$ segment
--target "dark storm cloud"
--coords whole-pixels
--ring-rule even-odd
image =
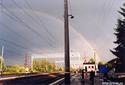
[[[40,50],[44,51],[45,50],[51,50],[51,48],[64,50],[63,49],[63,43],[64,45],[63,36],[63,31],[64,33],[63,26],[63,0],[53,0],[55,1],[47,0],[3,0],[3,4],[7,9],[13,13],[13,15],[6,10],[5,8],[1,7],[0,23],[4,23],[0,25],[0,38],[13,42],[14,42],[13,44],[6,41],[7,42],[3,41],[0,42],[0,46],[5,45],[6,52],[6,58],[9,63],[12,63],[13,59],[21,60],[20,63],[24,61],[23,60],[25,53],[30,52],[34,52]],[[114,46],[112,42],[116,39],[113,35],[114,29],[118,16],[117,10],[119,10],[119,7],[123,4],[122,0],[71,0],[70,4],[72,8],[69,8],[69,13],[72,13],[75,17],[74,19],[70,21],[71,26],[86,38],[89,42],[98,52],[102,59],[109,60],[113,57],[109,51]],[[71,41],[78,41],[75,44],[79,41],[81,40],[77,40],[79,36],[75,35],[78,33],[72,33],[72,30],[71,33]],[[34,33],[26,26],[27,25],[32,29],[37,31],[39,33]],[[17,16],[21,21],[15,18],[10,18],[10,16],[13,17]],[[19,45],[17,46],[13,45],[15,43]],[[9,16],[8,17],[5,13],[9,14]],[[7,50],[11,51],[13,52],[7,52]],[[106,57],[108,56],[112,56],[110,58]],[[27,5],[30,4],[31,8]],[[36,16],[37,13],[39,17]],[[11,29],[11,31],[9,30],[7,29]],[[108,45],[106,44],[104,43],[108,43]],[[22,20],[24,23],[21,22]],[[47,31],[48,29],[49,33]],[[8,26],[3,26],[6,25]]]

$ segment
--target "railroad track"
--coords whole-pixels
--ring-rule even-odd
[[[64,77],[64,73],[45,73],[47,74],[43,73],[45,74],[41,73],[38,73],[34,74],[26,74],[24,77],[24,74],[19,76],[19,74],[17,77],[17,74],[15,78],[5,79],[0,81],[0,85],[3,85],[1,84],[6,85],[48,85],[53,82]],[[6,76],[8,76],[7,74]]]

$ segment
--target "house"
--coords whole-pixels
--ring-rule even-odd
[[[96,64],[94,63],[83,63],[83,70],[86,72],[96,71]]]

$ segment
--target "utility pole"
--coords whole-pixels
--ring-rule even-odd
[[[97,68],[96,57],[96,52],[94,48],[94,55],[95,67],[95,74],[97,74]]]
[[[0,68],[1,78],[2,76],[3,66],[3,62],[4,50],[4,46],[2,45],[1,58],[0,56],[1,61],[0,64]],[[2,10],[3,10],[1,5],[3,5],[3,0],[0,0],[0,17],[2,14]]]
[[[64,49],[65,47],[65,85],[70,85],[70,54],[69,41],[69,21],[68,16],[69,18],[68,11],[68,0],[64,0],[64,36],[65,40],[64,38],[65,45]]]
[[[24,66],[27,67],[28,67],[28,56],[29,55],[25,54],[24,61]]]
[[[31,65],[31,72],[33,72],[33,61],[34,57],[32,55],[31,57],[31,61],[30,59]]]
[[[1,59],[1,64],[0,62],[1,68],[0,67],[1,70],[1,75],[2,77],[3,66],[3,62],[4,50],[4,46],[2,46],[2,50]]]

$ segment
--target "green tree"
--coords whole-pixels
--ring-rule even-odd
[[[3,61],[4,61],[0,56],[0,69],[3,71],[7,70],[6,69],[6,67]],[[1,61],[2,61],[2,62],[1,63]],[[2,65],[2,66],[1,67],[1,65]]]
[[[18,65],[15,65],[11,66],[7,66],[5,72],[8,73],[12,74],[13,73],[25,73],[25,67],[23,66]]]
[[[114,43],[118,45],[116,48],[113,49],[115,50],[111,50],[112,53],[119,58],[121,63],[118,67],[122,67],[122,69],[116,69],[122,72],[125,72],[125,9],[123,8],[120,9],[122,10],[118,12],[124,17],[120,19],[118,19],[117,29],[116,27],[115,31],[116,29],[116,33],[113,34],[115,34],[117,39]]]
[[[100,61],[98,64],[99,65],[104,65],[106,64]]]
[[[91,63],[95,63],[95,61],[92,57],[89,61]]]
[[[33,63],[33,70],[36,72],[50,72],[55,71],[55,64],[50,62],[46,60],[42,60],[40,59],[38,60],[34,60]]]

